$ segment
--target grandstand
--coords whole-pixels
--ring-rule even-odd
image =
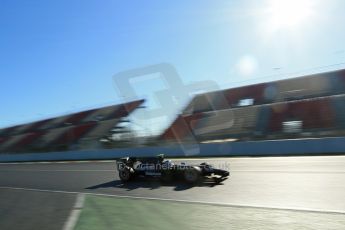
[[[136,142],[145,145],[153,145],[169,143],[197,141],[201,142],[237,140],[250,140],[336,136],[345,136],[345,70],[335,71],[282,80],[232,88],[196,95],[171,124],[158,138],[151,136],[146,136],[134,141],[133,134],[128,134],[128,129],[121,127],[122,123],[128,122],[127,116],[141,105],[145,100],[139,100],[117,105],[94,109],[1,129],[0,130],[0,152],[5,153],[38,152],[108,148],[120,147],[128,145],[133,146]],[[123,139],[126,135],[130,141]]]
[[[109,140],[114,132],[113,129],[121,123],[124,119],[127,116],[142,104],[144,100],[131,101],[132,102],[95,109],[80,112],[38,121],[6,128],[0,129],[0,152],[10,153],[25,152],[52,151],[74,149],[97,148],[102,144],[100,140]]]
[[[172,141],[186,141],[192,140],[203,141],[233,139],[244,140],[311,137],[332,136],[340,136],[345,134],[345,69],[335,71],[270,82],[251,85],[217,91],[196,95],[171,125],[160,137],[161,140]]]

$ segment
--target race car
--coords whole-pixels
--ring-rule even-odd
[[[213,178],[215,182],[219,182],[227,179],[230,174],[229,171],[224,170],[215,168],[211,165],[205,162],[200,164],[194,165],[190,165],[185,163],[181,163],[175,164],[170,160],[164,159],[164,155],[161,154],[156,157],[147,157],[143,158],[129,157],[122,158],[117,161],[117,168],[119,173],[119,177],[122,182],[126,182],[134,178],[139,176],[144,177],[157,177],[165,181],[170,181],[174,178],[184,178],[186,182],[191,183],[195,183],[206,177]]]

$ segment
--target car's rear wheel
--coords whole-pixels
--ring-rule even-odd
[[[126,182],[130,180],[132,175],[130,168],[126,167],[125,168],[120,170],[119,172],[119,176],[121,181]]]
[[[184,172],[184,177],[187,182],[190,183],[195,183],[199,181],[201,177],[201,169],[198,167],[192,167],[188,169]]]

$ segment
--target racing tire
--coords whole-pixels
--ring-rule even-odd
[[[119,177],[122,182],[126,182],[130,180],[132,177],[132,173],[129,167],[125,167],[125,168],[120,170],[119,173]]]
[[[185,177],[186,182],[191,183],[197,183],[201,178],[201,171],[200,167],[194,166],[190,168],[186,170],[185,169],[184,175],[184,179]]]

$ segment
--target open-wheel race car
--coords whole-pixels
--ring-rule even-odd
[[[214,179],[215,182],[219,182],[225,180],[230,175],[229,171],[224,170],[215,168],[211,165],[205,162],[200,164],[192,165],[184,163],[180,163],[176,164],[170,160],[164,159],[164,155],[161,154],[156,157],[142,157],[144,158],[128,157],[122,158],[117,161],[117,167],[121,181],[126,182],[134,178],[139,176],[144,177],[157,177],[166,182],[170,181],[174,178],[183,178],[186,182],[191,183],[195,183],[206,177]]]

